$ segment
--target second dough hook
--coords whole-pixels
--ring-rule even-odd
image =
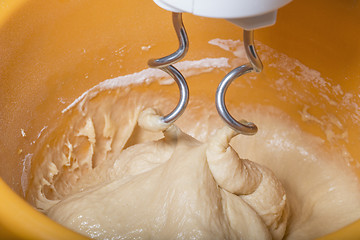
[[[258,56],[254,44],[254,37],[253,30],[244,30],[244,45],[246,54],[249,62],[234,69],[226,75],[220,83],[217,89],[215,101],[217,110],[219,114],[223,119],[231,128],[240,133],[246,135],[253,135],[257,132],[258,128],[254,123],[243,120],[238,121],[232,117],[227,108],[225,102],[225,95],[227,90],[229,86],[234,80],[243,75],[250,72],[261,72],[263,68],[261,61]]]

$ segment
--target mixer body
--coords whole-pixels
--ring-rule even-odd
[[[174,12],[187,12],[195,15],[214,18],[222,18],[227,19],[245,29],[249,30],[269,26],[274,24],[276,20],[277,9],[291,2],[291,0],[258,0],[254,1],[250,0],[226,0],[222,1],[214,0],[154,0],[155,3],[166,10]]]

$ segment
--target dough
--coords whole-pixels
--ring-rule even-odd
[[[178,100],[163,97],[159,93],[128,91],[118,91],[100,92],[93,98],[85,100],[69,111],[37,142],[32,161],[32,176],[26,198],[30,203],[56,221],[85,235],[99,239],[110,238],[145,238],[166,239],[170,238],[221,239],[281,239],[313,239],[338,229],[360,217],[360,192],[356,177],[342,165],[337,164],[339,156],[336,152],[326,149],[318,138],[304,133],[283,113],[273,108],[266,107],[246,109],[235,113],[257,123],[260,131],[253,137],[237,135],[230,129],[221,127],[222,122],[212,105],[199,98],[193,97],[186,112],[176,123],[179,127],[162,124],[156,112],[146,107],[153,106],[168,113]]]
[[[46,211],[49,217],[70,228],[91,237],[113,239],[120,238],[171,239],[175,238],[184,239],[282,239],[285,232],[288,215],[288,209],[285,192],[281,184],[270,170],[255,163],[240,158],[229,144],[230,139],[238,134],[226,127],[220,130],[206,143],[202,143],[187,135],[174,125],[168,126],[162,123],[159,117],[150,109],[140,115],[140,124],[148,130],[163,129],[164,138],[158,140],[132,146],[124,150],[118,157],[111,172],[113,180],[82,192],[71,195]],[[91,132],[91,128],[85,128]]]

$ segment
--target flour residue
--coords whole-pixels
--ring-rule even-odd
[[[85,92],[78,98],[66,108],[62,111],[63,113],[67,111],[86,98],[89,99],[94,97],[101,91],[119,88],[133,85],[148,84],[154,81],[159,81],[160,84],[166,85],[174,83],[174,80],[171,78],[164,72],[158,69],[153,69],[149,68],[135,73],[106,80],[102,82],[90,89]],[[206,72],[210,72],[216,69],[228,68],[230,66],[227,58],[223,57],[221,58],[206,58],[199,60],[178,62],[174,66],[186,77],[197,75]],[[79,103],[79,107],[83,106]]]
[[[22,161],[22,166],[23,166],[22,170],[21,181],[21,185],[23,193],[24,193],[27,191],[29,182],[29,178],[31,167],[31,161],[33,154],[26,154],[23,160]]]

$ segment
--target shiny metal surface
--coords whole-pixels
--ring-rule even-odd
[[[233,81],[243,75],[250,72],[261,72],[263,68],[261,61],[258,56],[255,48],[254,41],[253,30],[244,30],[244,42],[245,50],[249,63],[243,65],[234,69],[229,73],[225,76],[218,86],[216,93],[215,101],[217,110],[219,114],[222,118],[231,128],[240,133],[246,135],[252,135],[256,133],[258,129],[254,123],[243,120],[238,121],[232,117],[227,108],[225,102],[225,95],[228,88]]]
[[[183,76],[172,64],[182,59],[185,55],[187,53],[189,44],[187,34],[183,25],[182,18],[182,13],[176,13],[172,13],[173,25],[177,35],[179,42],[179,47],[177,51],[165,57],[157,59],[150,59],[148,62],[149,67],[154,68],[158,68],[164,71],[170,75],[174,79],[177,84],[179,88],[180,94],[180,98],[178,103],[174,110],[165,116],[162,117],[162,120],[166,123],[172,123],[178,119],[182,114],[185,110],[188,103],[189,96],[189,92],[187,82]]]

